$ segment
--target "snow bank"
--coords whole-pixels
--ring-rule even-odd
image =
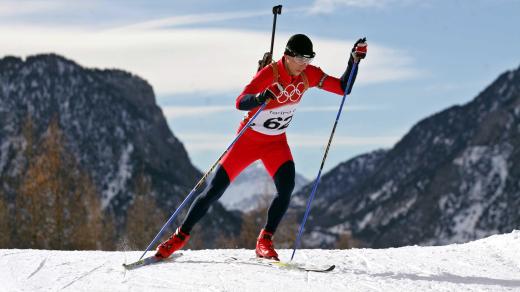
[[[0,250],[0,291],[7,291],[285,291],[485,291],[520,291],[520,230],[509,234],[499,235],[469,243],[435,247],[423,247],[415,246],[389,249],[317,250],[298,250],[295,262],[307,262],[315,264],[336,264],[336,269],[329,273],[304,272],[263,266],[249,260],[254,256],[253,250],[219,250],[183,251],[183,256],[174,260],[129,271],[124,270],[121,263],[135,261],[143,252],[61,251],[35,250]],[[289,259],[291,250],[279,250],[282,260]]]

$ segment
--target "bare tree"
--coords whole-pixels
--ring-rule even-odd
[[[17,211],[16,213],[19,247],[26,248],[67,249],[95,249],[99,247],[98,240],[100,231],[101,213],[100,206],[94,185],[87,175],[81,171],[74,157],[67,152],[57,119],[52,119],[40,145],[38,153],[35,153],[29,161],[27,170],[17,193],[16,200]]]
[[[5,197],[4,196],[0,189],[0,248],[8,248],[10,244],[11,239],[10,237],[9,218],[8,209],[3,199]]]
[[[164,212],[156,205],[155,200],[151,193],[151,186],[150,179],[140,174],[135,181],[134,189],[135,195],[132,203],[129,207],[127,213],[126,236],[129,242],[131,248],[143,249],[155,235],[164,222],[165,218]]]
[[[87,173],[81,171],[78,177],[74,178],[75,185],[72,187],[70,207],[70,220],[67,224],[74,227],[71,230],[71,235],[74,240],[71,241],[71,248],[78,249],[102,249],[103,245],[102,243],[103,231],[101,205],[94,184]]]
[[[347,231],[340,234],[335,246],[335,248],[340,249],[348,249],[355,248],[364,247],[364,245],[361,241],[357,240],[353,237],[351,232]]]
[[[116,250],[117,246],[117,240],[116,221],[115,216],[112,211],[106,210],[101,214],[103,214],[101,223],[102,227],[102,231],[100,239],[101,245],[101,249],[106,250]]]

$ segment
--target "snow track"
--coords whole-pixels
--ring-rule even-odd
[[[319,265],[334,264],[338,267],[330,273],[315,273],[281,269],[258,264],[251,259],[254,255],[253,250],[217,250],[183,251],[182,257],[129,271],[125,271],[121,263],[139,258],[142,252],[62,251],[32,250],[0,250],[0,279],[2,291],[282,291],[473,291],[520,291],[520,232],[516,231],[509,234],[494,236],[470,243],[435,247],[424,247],[414,246],[390,249],[316,250],[299,250],[294,261]],[[292,250],[279,250],[281,260],[288,260]]]

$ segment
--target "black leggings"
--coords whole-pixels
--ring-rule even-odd
[[[268,210],[267,221],[264,227],[266,231],[274,233],[287,210],[289,205],[291,196],[295,183],[295,166],[293,161],[287,161],[278,168],[273,178],[277,192]],[[218,200],[226,190],[230,183],[228,175],[223,167],[219,166],[213,178],[204,190],[200,193],[192,204],[188,213],[181,226],[181,230],[185,233],[189,234],[194,226],[207,212],[212,203]]]

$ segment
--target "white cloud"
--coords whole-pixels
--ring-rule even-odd
[[[312,14],[325,13],[331,13],[338,9],[340,9],[343,7],[368,8],[373,9],[380,9],[394,5],[404,5],[417,3],[420,1],[414,0],[315,0],[308,10],[308,12]]]
[[[384,148],[393,146],[400,138],[396,136],[372,136],[368,137],[350,136],[341,136],[335,135],[332,142],[336,146],[356,146],[379,147],[384,147]],[[330,136],[331,135],[318,135],[300,134],[296,134],[288,133],[288,138],[289,144],[293,147],[321,147],[325,148]]]
[[[189,25],[229,20],[248,18],[258,16],[269,15],[271,12],[252,12],[245,11],[241,12],[217,13],[194,14],[171,17],[148,21],[111,29],[111,31],[130,31],[141,30],[164,29],[184,25]]]
[[[228,105],[222,105],[200,106],[162,106],[163,113],[168,119],[172,119],[198,116],[205,115],[238,112],[232,104]],[[298,112],[337,112],[340,106],[302,106],[297,109]],[[343,108],[343,112],[350,112],[357,111],[355,112],[365,111],[384,110],[384,108],[380,106],[349,106]]]
[[[309,10],[309,12],[314,13],[331,13],[339,6],[364,7],[362,8],[371,7],[382,7],[386,1],[380,0],[316,0],[313,4]]]
[[[335,106],[306,106],[298,107],[297,112],[337,112],[339,109],[339,105]],[[373,111],[384,110],[384,107],[380,106],[355,106],[349,105],[343,107],[343,112],[358,112]]]
[[[215,151],[223,151],[232,141],[235,136],[230,135],[209,133],[175,133],[182,140],[186,147],[190,152],[214,150]],[[338,147],[363,146],[372,148],[376,147],[387,148],[391,147],[402,137],[394,136],[371,136],[367,137],[351,136],[340,136],[336,135],[333,139],[333,146]],[[315,148],[326,147],[329,138],[329,134],[321,135],[312,135],[306,134],[288,133],[288,141],[291,147],[308,148]]]
[[[151,22],[114,30],[101,31],[84,28],[59,29],[52,27],[19,26],[13,27],[0,27],[1,42],[0,55],[10,55],[25,56],[39,53],[54,52],[65,56],[85,66],[103,68],[118,68],[137,74],[150,82],[156,93],[161,95],[195,93],[220,93],[239,92],[250,80],[256,72],[256,62],[269,48],[270,32],[202,28],[198,29],[178,28],[164,29],[164,24],[172,23],[165,20],[159,20],[155,23]],[[356,83],[357,86],[374,83],[414,78],[422,73],[413,67],[413,61],[406,52],[370,42],[368,58],[363,61]],[[329,74],[337,76],[342,74],[347,62],[348,52],[355,40],[340,40],[312,37],[318,54],[314,63]],[[286,40],[291,35],[278,32],[275,48],[275,57],[280,57]],[[197,15],[183,20],[169,20],[177,23],[184,21],[199,21]],[[236,17],[234,14],[222,14],[222,18]]]
[[[42,12],[50,10],[50,7],[46,5],[42,2],[27,2],[15,3],[15,1],[8,1],[6,2],[0,2],[0,16],[10,16],[28,14],[38,12]]]
[[[183,143],[187,149],[189,149],[190,153],[193,153],[197,151],[224,151],[228,145],[232,142],[235,136],[231,133],[227,135],[225,134],[203,133],[176,133],[176,136],[183,141]]]
[[[6,17],[15,16],[27,15],[34,14],[43,14],[51,12],[59,11],[63,11],[67,9],[84,9],[88,7],[92,7],[94,1],[78,1],[56,0],[45,0],[47,1],[29,0],[31,1],[26,0],[22,1],[18,0],[15,1],[11,0],[2,0],[0,3],[0,16]]]
[[[165,116],[169,119],[182,118],[186,117],[190,117],[201,115],[216,114],[226,112],[232,112],[237,110],[231,105],[227,106],[221,106],[163,106],[162,109]]]

